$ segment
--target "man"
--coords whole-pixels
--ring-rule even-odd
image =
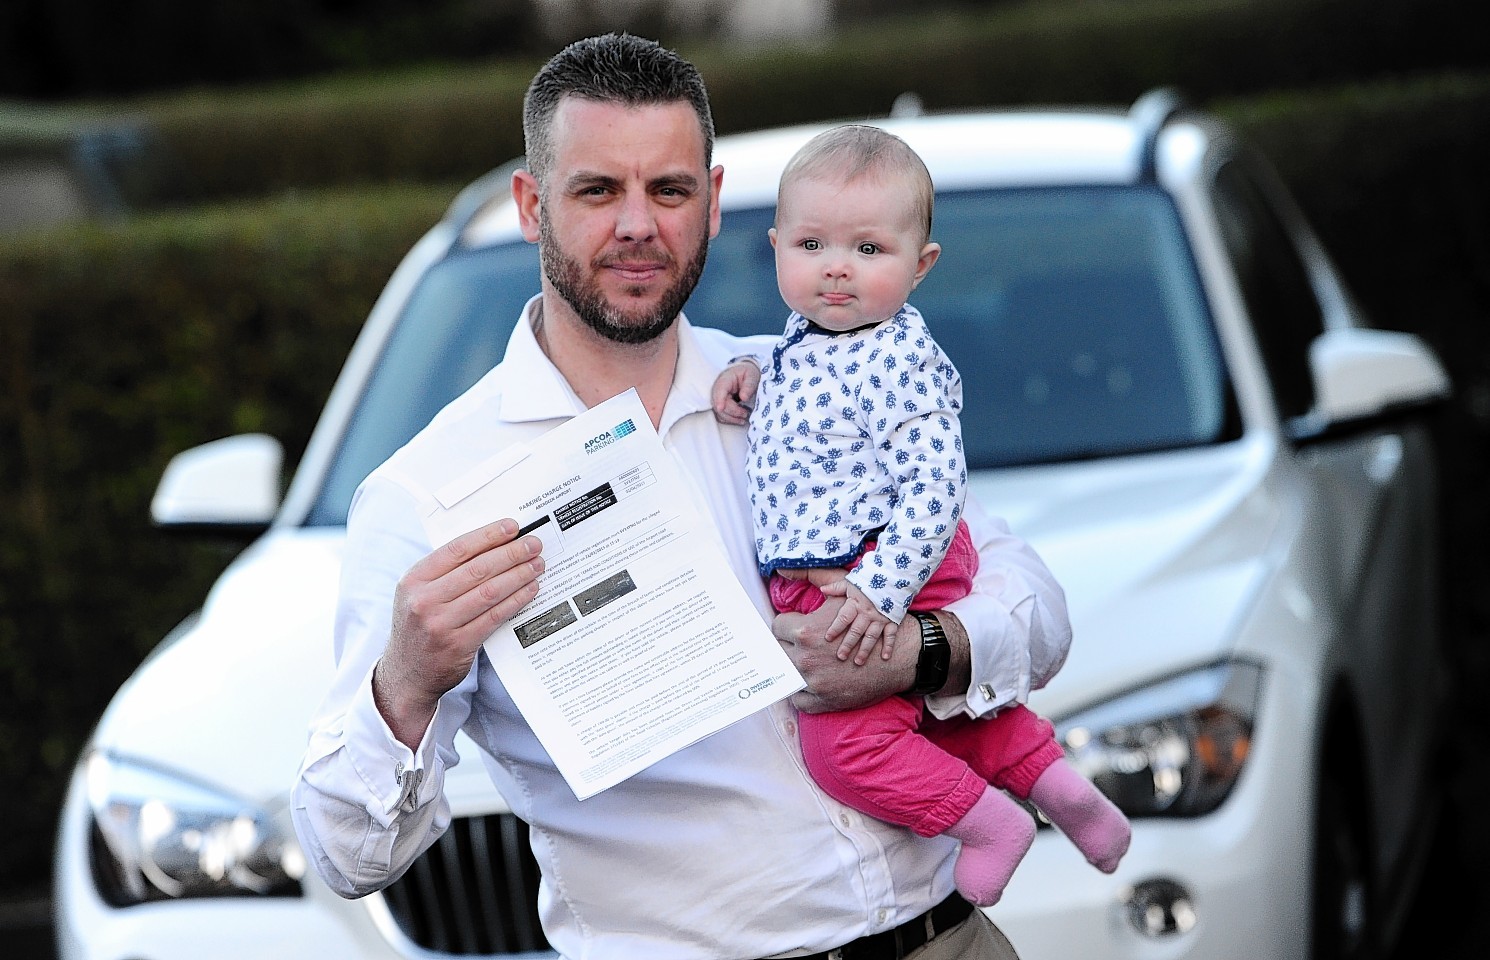
[[[613,34],[578,42],[557,55],[535,76],[523,108],[529,168],[512,176],[523,235],[541,248],[542,290],[526,307],[502,362],[363,483],[351,507],[336,628],[337,678],[316,718],[292,804],[296,829],[317,871],[341,896],[358,897],[393,882],[450,823],[442,785],[461,729],[480,746],[493,781],[531,831],[543,878],[539,898],[545,934],[563,957],[744,960],[770,957],[1009,958],[1015,953],[990,922],[953,893],[954,841],[921,838],[838,805],[815,787],[802,765],[792,708],[783,702],[758,712],[582,802],[576,800],[480,651],[485,638],[536,594],[542,544],[502,519],[442,546],[429,543],[421,525],[424,493],[513,443],[536,437],[587,407],[633,387],[720,531],[730,563],[764,617],[771,610],[757,570],[743,484],[744,430],[715,421],[709,389],[739,343],[721,332],[693,328],[679,312],[702,271],[708,240],[718,231],[723,168],[711,166],[713,127],[703,83],[693,66],[648,40]],[[983,570],[972,594],[936,616],[946,636],[906,637],[890,661],[841,662],[822,638],[838,606],[775,618],[773,630],[809,684],[793,703],[808,712],[862,705],[916,687],[939,712],[981,714],[1041,685],[1059,668],[1071,640],[1063,595],[1043,563],[1004,526],[970,509]]]

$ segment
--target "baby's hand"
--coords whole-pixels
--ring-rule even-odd
[[[738,359],[725,368],[717,378],[711,392],[712,406],[719,422],[735,425],[747,425],[761,378],[761,371],[753,361],[748,359]]]
[[[841,596],[846,599],[834,621],[827,630],[826,639],[831,642],[836,636],[843,635],[837,654],[839,660],[847,660],[852,653],[855,664],[864,665],[876,646],[881,645],[881,658],[888,661],[893,653],[897,624],[879,612],[871,600],[847,579],[840,579],[818,585],[825,596]]]

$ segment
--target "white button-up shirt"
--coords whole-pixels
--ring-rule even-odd
[[[513,443],[537,437],[584,408],[530,331],[535,297],[511,337],[505,359],[363,482],[351,507],[336,624],[337,678],[315,717],[291,810],[297,831],[317,872],[344,897],[368,894],[397,878],[450,823],[443,778],[456,763],[455,737],[462,730],[480,747],[491,778],[515,813],[531,826],[533,849],[543,872],[538,902],[546,936],[570,960],[739,960],[824,950],[894,926],[928,909],[951,893],[955,840],[921,837],[843,807],[819,791],[802,764],[792,707],[780,702],[668,757],[596,796],[578,802],[482,653],[463,682],[444,696],[416,752],[395,740],[372,701],[371,672],[387,642],[395,583],[432,548],[420,522],[422,494]],[[980,714],[1044,684],[1063,661],[1071,638],[1063,594],[1040,559],[1001,524],[971,507],[968,516],[983,562],[974,593],[953,606],[973,642],[973,684],[969,698],[935,698],[934,712]],[[703,512],[717,523],[732,567],[765,618],[771,609],[757,568],[744,477],[745,429],[717,423],[709,403],[712,381],[743,343],[721,332],[692,327],[680,317],[679,363],[658,432],[695,487]]]

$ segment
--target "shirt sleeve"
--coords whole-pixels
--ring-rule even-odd
[[[443,790],[444,774],[459,761],[454,746],[455,733],[469,714],[476,670],[443,698],[417,752],[396,741],[372,699],[371,674],[387,643],[395,586],[410,566],[431,550],[408,495],[401,488],[375,475],[355,495],[350,514],[334,632],[335,671],[331,688],[311,720],[308,744],[292,793],[292,821],[311,864],[332,889],[344,897],[359,897],[393,883],[447,828],[451,818]]]
[[[729,363],[742,360],[750,360],[763,370],[770,365],[773,347],[780,338],[777,334],[757,334],[735,338],[734,348]]]
[[[947,610],[957,616],[969,636],[971,669],[969,688],[965,696],[927,696],[926,702],[933,715],[943,719],[961,713],[977,717],[1011,703],[1025,703],[1031,690],[1045,686],[1065,662],[1073,637],[1063,588],[1032,547],[1012,533],[1005,521],[986,513],[971,494],[964,505],[964,515],[979,553],[979,569],[970,595],[949,604]]]

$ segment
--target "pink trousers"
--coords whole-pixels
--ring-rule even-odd
[[[937,835],[963,818],[991,784],[1025,799],[1041,773],[1063,755],[1049,722],[1020,704],[1010,705],[993,715],[975,719],[961,714],[941,721],[927,712],[920,696],[893,696],[862,709],[799,715],[800,742],[807,768],[821,788],[839,802],[882,820],[907,827],[922,836]],[[965,524],[960,523],[947,557],[910,606],[912,610],[935,610],[968,593],[979,562]],[[777,611],[811,612],[823,603],[823,594],[807,581],[773,577],[769,584]]]

